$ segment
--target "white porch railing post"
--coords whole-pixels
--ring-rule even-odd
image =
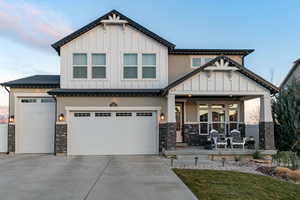
[[[175,94],[168,94],[167,101],[167,121],[170,123],[174,123],[176,122],[175,107]]]

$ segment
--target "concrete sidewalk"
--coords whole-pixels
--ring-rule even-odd
[[[168,200],[197,199],[189,190],[161,159],[155,156],[86,156],[64,157],[57,157],[49,155],[17,155],[12,157],[0,156],[0,195],[2,199],[17,200],[63,200],[94,200],[98,199],[109,200],[161,200],[159,199]]]

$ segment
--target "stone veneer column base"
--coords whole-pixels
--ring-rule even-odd
[[[58,155],[67,154],[67,124],[56,124],[56,128],[55,145],[55,154]]]
[[[176,123],[165,123],[159,125],[159,152],[161,152],[164,150],[174,150],[176,147]]]
[[[14,153],[15,151],[15,124],[8,124],[8,152],[10,153]]]
[[[269,150],[275,150],[274,133],[274,123],[272,122],[260,122],[259,125],[259,147],[260,149]]]

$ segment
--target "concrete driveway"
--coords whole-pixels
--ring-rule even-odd
[[[94,200],[165,200],[187,200],[196,198],[159,157],[153,156],[87,156],[65,157],[59,157],[48,155],[17,155],[15,156],[0,156],[0,193],[1,199],[16,200]]]

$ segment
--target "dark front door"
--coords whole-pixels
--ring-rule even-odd
[[[176,105],[176,142],[178,143],[182,143],[183,141],[184,143],[183,138],[182,128],[184,120],[183,116],[184,112],[184,105],[183,107],[184,103],[182,102],[177,102]]]

